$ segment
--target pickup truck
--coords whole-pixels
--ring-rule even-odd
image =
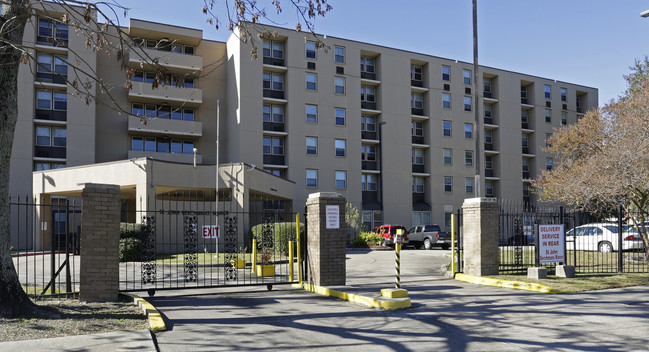
[[[434,246],[438,246],[445,250],[451,247],[451,238],[450,233],[442,231],[438,225],[434,224],[430,224],[428,225],[421,225],[412,227],[408,231],[408,236],[409,244],[413,245],[417,248],[424,248],[428,250]]]

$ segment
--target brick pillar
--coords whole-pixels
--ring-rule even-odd
[[[464,200],[462,219],[463,229],[464,273],[466,274],[479,276],[498,275],[499,247],[499,208],[496,199],[490,198],[473,198]]]
[[[346,199],[340,195],[332,192],[321,192],[308,195],[307,204],[307,242],[309,279],[310,283],[320,286],[346,285],[346,234],[345,211]],[[337,210],[338,227],[333,226],[336,215]],[[330,213],[326,214],[328,206]]]
[[[80,242],[80,301],[96,302],[117,301],[119,292],[119,247],[120,225],[120,200],[121,194],[119,186],[115,185],[93,184],[86,184],[82,193],[83,200],[81,237]]]

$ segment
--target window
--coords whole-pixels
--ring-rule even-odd
[[[335,94],[340,94],[344,95],[345,93],[345,78],[343,77],[336,77],[334,78],[335,88]]]
[[[374,145],[366,144],[362,144],[361,147],[361,157],[362,161],[376,161],[376,146]]]
[[[346,153],[346,140],[342,139],[335,139],[335,155],[337,156],[344,157]]]
[[[444,176],[444,192],[452,192],[452,190],[453,178],[449,176]]]
[[[265,136],[263,139],[263,155],[284,155],[284,139],[280,137],[274,137]]]
[[[146,137],[145,140],[144,150],[150,152],[156,152],[156,139],[153,137]]]
[[[470,85],[471,83],[471,76],[472,74],[470,70],[465,70],[467,69],[463,70],[463,81],[465,85]]]
[[[317,155],[317,147],[318,141],[317,137],[306,137],[306,154],[309,155]]]
[[[306,76],[306,89],[309,90],[316,91],[317,89],[317,74],[315,73],[311,73],[307,72],[305,78]]]
[[[489,155],[486,155],[485,158],[485,170],[493,170],[493,156]]]
[[[43,44],[55,46],[67,47],[68,43],[68,25],[62,23],[51,19],[39,18],[38,25],[38,30],[37,41],[39,44]]]
[[[37,56],[37,73],[41,73],[50,74],[54,73],[62,76],[67,77],[68,70],[68,66],[67,59],[56,56],[50,54],[40,53]]]
[[[421,121],[412,121],[411,124],[411,135],[415,137],[423,137],[423,122]]]
[[[50,127],[46,127],[45,126],[41,127],[36,127],[36,146],[50,146],[51,144],[51,132]]]
[[[483,78],[483,93],[484,97],[489,98],[493,97],[492,96],[492,79],[490,78]]]
[[[361,178],[362,186],[362,191],[376,191],[377,189],[377,177],[376,175],[368,174],[362,174]]]
[[[284,46],[283,42],[267,40],[265,39],[263,42],[263,57],[265,58],[284,59]]]
[[[529,189],[529,185],[528,183],[524,183],[523,186],[523,196],[524,198],[528,198],[530,195]]]
[[[373,116],[366,115],[362,115],[361,118],[361,131],[366,132],[375,132],[376,130],[376,118]]]
[[[524,148],[523,151],[525,153],[529,152],[528,151],[527,149],[529,145],[529,138],[527,134],[522,134],[522,147]]]
[[[306,53],[305,54],[306,58],[315,59],[316,59],[316,42],[312,41],[307,41],[305,44],[305,49]]]
[[[522,161],[522,166],[523,178],[525,179],[529,179],[529,159],[527,158],[523,158]]]
[[[170,140],[165,138],[157,138],[156,143],[157,141],[157,152],[168,153],[170,153],[171,149],[170,148]]]
[[[473,166],[473,151],[471,151],[467,150],[466,152],[465,150],[465,165],[468,166]]]
[[[444,216],[445,222],[445,226],[446,228],[450,228],[451,226],[451,218],[453,214],[453,212],[451,211],[445,211],[445,218]]]
[[[425,191],[425,181],[424,177],[420,177],[416,176],[412,178],[412,193],[424,193]]]
[[[48,110],[67,111],[67,95],[65,92],[61,92],[44,90],[38,90],[36,96],[37,101],[36,106],[37,109]]]
[[[468,111],[468,112],[472,111],[472,98],[470,97],[465,96],[464,99],[464,111]]]
[[[492,181],[485,181],[485,195],[489,197],[493,197],[494,195],[494,182]]]
[[[365,73],[374,74],[375,72],[375,57],[361,56],[361,61],[360,59],[361,65],[361,73]]]
[[[452,149],[448,148],[444,148],[443,151],[443,163],[446,165],[451,165],[452,163]]]
[[[411,80],[419,82],[422,82],[423,80],[423,69],[421,65],[411,65]]]
[[[552,133],[546,133],[545,136],[545,146],[547,147],[551,147],[551,144],[550,140],[552,136]]]
[[[284,169],[264,169],[262,170],[271,174],[279,177],[284,178],[286,177],[286,174]]]
[[[544,85],[544,95],[546,99],[551,99],[551,86],[549,85]]]
[[[344,47],[336,46],[334,48],[334,59],[335,63],[340,63],[344,64],[345,62],[345,49]]]
[[[474,179],[470,177],[466,177],[468,178],[465,178],[465,193],[473,193],[474,191]]]
[[[344,126],[345,124],[346,113],[346,109],[342,108],[335,108],[335,125],[337,125]]]
[[[264,71],[263,74],[263,89],[278,91],[284,91],[283,87],[284,83],[284,75],[281,73],[272,72]]]
[[[171,139],[171,153],[177,154],[181,154],[183,153],[182,146],[182,140]]]
[[[376,88],[372,86],[361,85],[361,102],[365,102],[372,103],[376,102]]]
[[[445,109],[451,109],[451,94],[447,93],[442,93],[442,97],[443,107]]]
[[[53,163],[47,162],[36,162],[34,165],[34,171],[40,171],[53,169],[57,169],[66,167],[66,163],[59,163],[51,162]]]
[[[451,128],[452,124],[451,121],[443,121],[443,136],[446,136],[450,137],[451,135]]]
[[[413,148],[412,151],[412,164],[417,165],[423,165],[424,163],[424,151],[423,149]]]
[[[472,138],[473,126],[471,123],[465,123],[464,126],[464,137],[468,139]]]
[[[172,139],[149,137],[133,136],[131,142],[131,150],[139,151],[172,153],[174,154],[193,154],[194,142],[190,140],[184,140]]]
[[[545,109],[545,121],[549,123],[551,123],[551,110],[549,109]]]
[[[492,144],[493,142],[493,134],[492,130],[485,130],[485,143],[488,144]]]
[[[562,102],[566,102],[567,100],[567,89],[565,88],[561,88],[561,100]]]
[[[270,105],[270,106],[272,114],[271,113],[272,120],[268,120],[271,122],[278,123],[283,123],[284,121],[284,106],[282,105]],[[266,115],[264,112],[264,121],[268,121],[266,119]],[[265,110],[268,105],[263,105]]]
[[[153,105],[149,104],[133,103],[131,113],[136,116],[141,117],[153,118],[157,117],[162,118],[170,118],[174,120],[179,120],[194,121],[194,109],[192,108],[171,107],[166,105]],[[263,110],[263,117],[264,121],[270,121],[271,115],[270,105],[264,105]]]
[[[561,115],[561,124],[563,125],[567,125],[567,112],[562,112]]]
[[[451,70],[450,66],[442,66],[442,80],[445,81],[450,81]]]
[[[141,137],[132,137],[132,141],[131,150],[138,151],[143,151],[144,149],[144,139]]]
[[[528,120],[528,110],[526,109],[521,109],[521,123],[523,124],[523,128],[527,128]]]
[[[423,109],[423,95],[419,93],[411,93],[411,108],[416,109]]]
[[[553,162],[553,158],[546,158],[546,169],[548,170],[552,170]]]
[[[429,211],[413,211],[412,214],[412,225],[415,226],[430,224],[431,222],[431,212]]]
[[[306,104],[306,122],[311,123],[317,123],[318,108],[317,105]]]
[[[521,85],[521,95],[522,103],[527,104],[527,86]]]
[[[346,175],[347,177],[346,171],[335,171],[335,188],[341,189],[345,189],[346,187]]]
[[[306,186],[309,187],[317,187],[318,179],[318,170],[314,169],[306,169]]]

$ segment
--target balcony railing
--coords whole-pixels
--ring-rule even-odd
[[[59,74],[47,73],[38,72],[36,75],[37,81],[41,82],[59,84],[66,84],[67,82],[67,77],[63,76]]]
[[[484,117],[484,124],[493,124],[493,119],[490,117]]]
[[[424,116],[424,109],[422,108],[411,108],[411,114],[414,115],[420,116]]]
[[[269,57],[264,57],[263,60],[263,64],[278,66],[285,66],[284,63],[284,59],[273,58]]]
[[[529,147],[522,147],[522,153],[525,154],[529,154]]]
[[[67,111],[44,110],[35,109],[35,119],[39,120],[62,121],[66,121],[67,119]]]
[[[415,173],[425,173],[425,165],[419,164],[412,164],[412,172]]]
[[[378,202],[378,191],[362,191],[362,202],[365,203],[373,203]]]
[[[361,78],[364,79],[372,80],[376,80],[376,73],[362,72],[361,73]]]
[[[62,147],[53,147],[39,146],[35,146],[35,157],[65,159],[66,157],[66,148]]]
[[[425,193],[412,193],[412,197],[413,203],[424,203],[425,201]]]
[[[374,171],[378,170],[378,165],[377,161],[362,161],[362,170],[374,170]]]
[[[284,91],[280,91],[267,89],[264,89],[263,92],[263,97],[278,99],[284,99],[285,93],[284,95]]]
[[[485,177],[494,177],[494,170],[492,169],[485,169]]]
[[[522,129],[528,129],[529,125],[527,122],[521,122],[521,125]]]
[[[374,140],[378,140],[377,136],[377,132],[373,131],[362,131],[361,134],[361,139]]]
[[[522,178],[525,179],[530,179],[530,172],[528,171],[523,171],[522,174]]]
[[[412,142],[414,144],[425,144],[425,138],[422,136],[411,136]]]
[[[494,149],[494,147],[492,143],[485,143],[484,146],[485,150],[489,151],[493,151]]]
[[[376,102],[373,102],[361,101],[361,108],[364,109],[375,110],[377,109],[377,105]]]
[[[266,131],[281,132],[285,132],[285,125],[282,121],[282,123],[274,122],[263,122],[263,130]]]
[[[423,81],[417,80],[411,80],[411,86],[418,87],[423,87]]]
[[[285,156],[283,155],[263,155],[263,162],[264,164],[275,165],[285,165]]]

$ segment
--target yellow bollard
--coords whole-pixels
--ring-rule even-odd
[[[401,243],[403,240],[403,232],[405,232],[401,229],[397,229],[397,232],[395,238],[395,286],[396,290],[401,288],[400,281],[400,259]],[[399,240],[396,239],[399,238]]]
[[[296,218],[297,230],[296,228],[297,236],[297,255],[298,275],[298,283],[302,285],[302,278],[301,247],[301,242],[300,221],[300,213],[296,213]]]
[[[455,263],[456,265],[456,261],[455,240],[455,214],[451,214],[451,248],[452,256],[451,271],[453,275],[454,277],[456,273]]]
[[[256,269],[257,261],[256,256],[257,258],[257,248],[256,239],[253,239],[252,242],[252,272],[255,273],[256,273]]]
[[[293,282],[294,274],[294,241],[288,241],[289,259],[289,282]]]

